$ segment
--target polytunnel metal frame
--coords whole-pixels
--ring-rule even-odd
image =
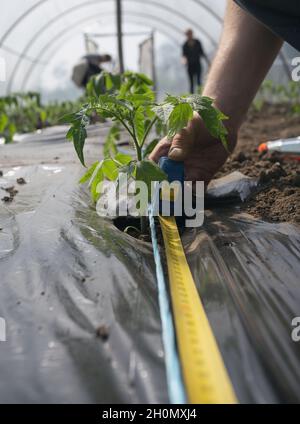
[[[61,39],[61,37],[69,31],[73,29],[78,25],[90,21],[94,18],[100,16],[114,16],[114,12],[109,12],[105,13],[101,12],[99,15],[94,13],[93,15],[81,19],[74,24],[64,28],[61,32],[51,39],[47,44],[43,46],[39,53],[41,58],[47,50],[52,44]],[[173,25],[169,22],[163,19],[150,14],[144,13],[142,14],[138,12],[137,13],[130,11],[124,13],[124,16],[142,18],[154,20],[161,23],[169,28],[175,32],[180,32],[177,27]],[[25,89],[31,76],[34,71],[36,64],[32,64],[32,65],[28,70],[24,77],[23,81],[21,85],[21,89]],[[163,33],[164,31],[159,28],[157,28],[158,31]],[[176,42],[173,38],[169,36],[172,40]]]
[[[46,25],[41,28],[36,32],[34,34],[26,45],[21,54],[24,55],[29,51],[34,43],[38,37],[50,28],[50,27],[61,19],[73,12],[92,5],[96,4],[100,4],[99,0],[88,0],[88,1],[73,6],[65,10],[48,21]],[[155,1],[151,0],[147,0],[148,5],[158,9],[159,8],[184,20],[190,25],[194,26],[204,36],[211,42],[215,48],[217,44],[210,34],[202,28],[195,22],[191,19],[183,15],[177,11],[167,6]],[[20,67],[23,59],[20,55],[20,57],[9,79],[7,87],[7,92],[10,92],[13,86],[14,80]],[[137,3],[142,4],[143,2],[139,0],[123,0],[124,2],[129,3]],[[104,3],[112,3],[112,0],[101,0],[101,4]],[[38,53],[37,58],[41,57]],[[127,11],[124,11],[124,17]]]
[[[156,21],[156,28],[153,29],[162,34],[171,41],[178,46],[182,44],[166,30],[158,26]],[[144,27],[144,23],[137,19],[132,19],[130,14],[127,13],[126,16],[127,22],[131,23],[135,25]],[[48,59],[53,56],[52,50],[49,50],[47,58],[39,64],[42,66],[48,65],[52,61]],[[162,22],[162,24],[169,27],[173,31],[177,33],[180,31],[176,28],[178,27],[174,27],[167,21],[162,19],[158,22]],[[112,16],[114,12],[107,12],[107,14],[101,13],[101,16]],[[73,32],[65,39],[63,37],[59,40],[69,40],[73,36]],[[145,19],[154,19],[153,15],[146,14]],[[109,36],[111,37],[116,35],[114,34],[102,34],[102,36]],[[57,41],[57,39],[53,40],[52,38],[51,43],[52,44]],[[56,48],[57,53],[63,46]],[[72,28],[68,27],[68,31],[74,29],[74,25]],[[88,20],[91,20],[92,18],[88,16]],[[97,17],[99,16],[94,14],[93,17]],[[156,16],[154,20],[157,20]],[[150,22],[149,25],[153,25]],[[24,86],[22,84],[21,88]]]
[[[112,2],[112,0],[95,0],[89,0],[89,1],[72,7],[64,11],[54,18],[49,21],[46,26],[43,27],[38,31],[35,34],[19,56],[19,59],[9,80],[7,87],[7,94],[11,91],[15,77],[18,71],[24,57],[33,44],[37,37],[46,30],[54,23],[63,17],[76,10],[87,7],[89,5],[97,3]],[[160,8],[179,17],[179,18],[188,21],[186,22],[195,27],[200,32],[216,47],[217,43],[199,24],[168,6],[159,3],[151,0],[146,2],[155,8]],[[0,48],[7,38],[18,26],[22,21],[39,7],[51,0],[43,0],[32,6],[19,17],[8,29],[0,40]],[[207,12],[221,23],[222,19],[208,6],[198,0],[191,0],[206,10]],[[126,0],[126,2],[136,2],[141,4],[143,2],[136,0]]]
[[[0,47],[2,47],[4,42],[6,39],[15,28],[28,16],[38,8],[50,0],[40,0],[39,2],[33,5],[28,9],[14,21],[14,23],[9,27],[1,38],[0,41]],[[213,16],[220,22],[222,22],[222,20],[219,15],[218,15],[207,5],[200,0],[189,0],[199,5]]]
[[[15,77],[24,59],[31,61],[30,71],[33,72],[35,67],[41,64],[46,65],[47,63],[41,63],[39,54],[34,59],[27,55],[27,53],[35,42],[36,38],[46,30],[54,23],[63,17],[68,15],[74,11],[96,3],[102,3],[111,2],[114,0],[89,0],[87,2],[75,5],[70,8],[65,10],[57,16],[53,18],[44,26],[37,31],[27,44],[21,53],[14,52],[13,54],[18,55],[19,59],[16,64],[8,82],[6,90],[7,94],[11,92]],[[214,47],[216,47],[217,43],[209,33],[197,23],[195,22],[184,14],[180,13],[173,8],[152,0],[147,0],[147,4],[154,7],[156,9],[160,8],[165,11],[179,17],[194,27],[211,42]],[[4,45],[4,43],[8,37],[30,14],[34,13],[35,10],[51,0],[41,0],[23,12],[6,31],[0,40],[0,48],[12,50],[10,48]],[[222,19],[211,7],[200,0],[189,0],[191,1],[203,9],[219,23],[222,24]],[[286,74],[289,74],[289,67],[283,52],[281,50],[280,57]],[[123,2],[134,2],[142,4],[142,1],[136,0],[123,0]],[[22,87],[27,85],[27,78],[24,78]],[[122,14],[129,15],[126,11]],[[137,12],[141,17],[143,17],[141,13]],[[155,28],[161,33],[161,29]],[[77,22],[78,27],[81,23]],[[155,21],[159,18],[155,17]]]
[[[178,46],[181,44],[172,36],[166,31],[157,25],[158,22],[167,27],[176,33],[180,32],[178,28],[161,18],[157,18],[156,16],[148,14],[143,14],[142,18],[149,20],[155,21],[155,30],[163,34]],[[46,48],[51,47],[55,42],[60,40],[66,33],[75,28],[78,24],[78,21],[76,24],[64,29],[63,34],[60,33],[60,37],[56,36],[48,42]],[[136,25],[142,25],[139,20],[132,19],[132,17],[141,17],[141,15],[137,13],[131,12],[125,13],[127,21]],[[93,14],[92,16],[86,17],[79,22],[83,23],[91,21],[94,17],[103,16],[112,16],[115,14],[112,12],[108,12],[106,13],[102,13],[98,15]],[[35,67],[31,67],[26,74],[21,85],[21,90],[25,89],[29,79],[32,75],[33,69]],[[45,61],[47,65],[50,60],[46,59]],[[45,48],[45,47],[41,51],[41,56]],[[49,57],[51,57],[53,53],[49,53]],[[56,51],[60,51],[59,47]],[[73,34],[70,35],[72,38]],[[40,63],[36,65],[41,65]]]

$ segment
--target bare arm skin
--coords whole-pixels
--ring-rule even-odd
[[[248,110],[262,82],[275,59],[283,43],[281,39],[253,17],[236,5],[232,0],[228,0],[223,31],[220,44],[205,84],[203,95],[213,98],[216,106],[230,118],[226,123],[228,131],[229,150],[233,150],[236,144],[239,129],[245,118]],[[186,180],[203,181],[207,184],[227,159],[228,153],[221,144],[219,140],[213,139],[208,133],[199,116],[195,114],[194,118],[187,127],[174,137],[172,143],[165,138],[157,145],[150,158],[156,161],[162,156],[168,154],[171,159],[185,161]]]

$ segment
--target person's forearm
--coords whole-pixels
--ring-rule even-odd
[[[228,125],[238,130],[244,119],[248,109],[252,102],[261,84],[278,53],[282,45],[282,40],[275,35],[262,24],[235,4],[232,0],[228,0],[223,32],[218,50],[212,65],[204,88],[203,95],[208,96],[215,99],[216,106],[229,117]]]

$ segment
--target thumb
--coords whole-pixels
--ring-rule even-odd
[[[167,156],[169,152],[169,150],[171,146],[171,141],[168,140],[167,137],[165,137],[158,143],[152,152],[149,156],[149,159],[157,163],[162,156]]]
[[[193,143],[193,139],[189,130],[185,128],[179,132],[179,133],[174,136],[169,153],[169,158],[176,161],[184,161],[188,156],[191,151]]]

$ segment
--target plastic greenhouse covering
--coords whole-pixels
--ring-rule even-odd
[[[115,0],[47,0],[33,1],[11,0],[2,11],[0,18],[1,35],[0,40],[0,55],[6,66],[6,83],[0,85],[0,95],[14,91],[43,91],[43,77],[49,66],[54,64],[59,58],[59,52],[65,48],[74,51],[74,63],[78,57],[78,50],[72,42],[78,42],[78,36],[82,34],[88,25],[97,21],[104,33],[115,21]],[[163,37],[178,50],[183,40],[183,34],[186,29],[191,27],[200,38],[209,57],[212,57],[219,39],[225,6],[225,0],[166,0],[162,2],[155,0],[144,1],[140,0],[123,0],[124,25],[133,25],[142,29],[146,27],[154,29],[158,35]],[[275,77],[283,79],[288,67],[288,53],[282,53],[275,65],[277,71]]]

